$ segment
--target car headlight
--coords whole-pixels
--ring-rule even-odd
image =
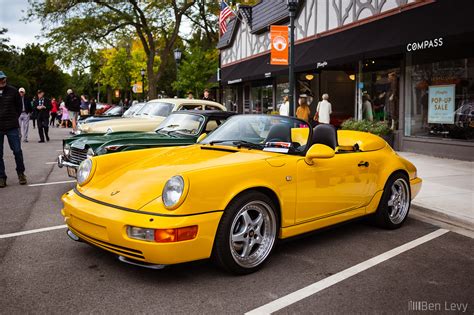
[[[63,148],[63,152],[65,156],[69,156],[70,154],[71,148],[70,144],[66,143],[68,144],[65,144]]]
[[[92,176],[93,172],[93,164],[92,160],[88,158],[82,162],[81,163],[77,171],[77,181],[80,186],[84,185],[88,182],[89,182]]]
[[[89,159],[93,157],[95,154],[94,150],[91,148],[89,148],[87,152],[87,158],[89,158]]]
[[[180,176],[174,176],[168,180],[165,185],[163,189],[162,196],[163,203],[166,208],[171,210],[177,208],[181,203],[184,199],[185,186],[184,179]]]

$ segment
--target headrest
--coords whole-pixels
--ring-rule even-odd
[[[291,129],[290,125],[286,124],[274,124],[270,129],[266,139],[265,138],[265,142],[291,142]]]
[[[328,146],[334,150],[336,149],[338,141],[337,140],[337,133],[336,129],[333,125],[327,124],[319,124],[313,129],[312,144],[322,144]]]

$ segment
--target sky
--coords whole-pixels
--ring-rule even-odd
[[[35,37],[41,34],[41,25],[39,21],[31,21],[27,23],[19,20],[26,16],[26,11],[28,7],[28,0],[0,0],[0,28],[7,28],[8,30],[6,36],[10,38],[10,44],[22,48],[26,46],[26,44],[33,43],[43,43],[44,39],[37,40]]]

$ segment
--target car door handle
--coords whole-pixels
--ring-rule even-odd
[[[365,161],[366,162],[362,161],[358,163],[358,167],[363,167],[361,166],[368,167],[369,166],[369,162]]]

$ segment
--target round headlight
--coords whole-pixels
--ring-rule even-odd
[[[63,148],[63,151],[65,156],[69,156],[71,147],[70,144],[65,144]]]
[[[184,179],[180,176],[174,176],[168,180],[165,185],[163,189],[162,198],[164,204],[166,208],[172,209],[178,206],[184,191]]]
[[[94,150],[91,148],[89,148],[87,152],[87,158],[90,158],[94,156],[95,154]]]
[[[85,184],[89,181],[92,176],[92,171],[93,163],[91,159],[87,159],[82,162],[81,163],[77,171],[77,181],[79,185],[83,185]]]

